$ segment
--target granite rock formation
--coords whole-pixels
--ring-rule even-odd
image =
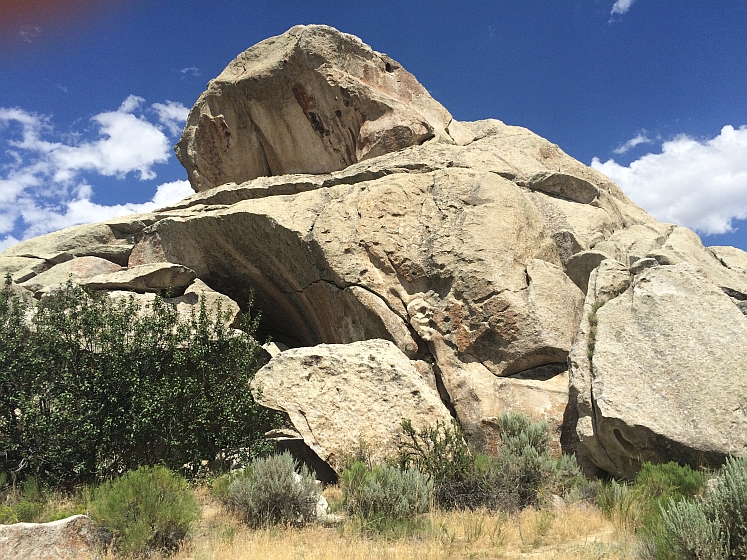
[[[193,108],[177,152],[197,193],[167,209],[74,228],[19,243],[0,254],[0,268],[38,295],[63,275],[52,272],[74,259],[93,257],[111,262],[111,272],[80,274],[81,282],[96,289],[158,292],[165,286],[154,278],[165,272],[180,292],[199,282],[208,289],[243,305],[253,288],[266,335],[291,348],[323,344],[348,345],[374,339],[387,340],[412,362],[430,364],[436,392],[475,446],[489,446],[495,437],[495,418],[507,408],[550,422],[556,445],[575,451],[592,466],[630,477],[641,458],[719,461],[725,452],[744,453],[744,424],[699,423],[679,438],[664,427],[680,428],[675,419],[688,399],[684,391],[699,391],[700,357],[739,354],[746,341],[737,321],[725,337],[708,336],[699,328],[672,337],[666,356],[690,356],[675,361],[683,393],[675,401],[650,389],[667,367],[655,340],[647,347],[646,332],[657,333],[712,303],[734,322],[747,310],[747,253],[731,247],[705,248],[695,232],[659,222],[631,202],[610,179],[570,157],[557,146],[523,128],[492,120],[458,124],[399,64],[352,37],[325,26],[298,26],[243,53],[211,84]],[[680,295],[649,292],[648,331],[636,330],[637,300],[628,302],[646,277],[659,275]],[[657,421],[647,424],[615,407],[647,402],[647,411],[656,408],[656,394],[661,400]],[[586,363],[592,305],[610,299],[598,313],[598,351]],[[639,365],[621,359],[612,345],[618,330],[641,355]],[[651,377],[613,391],[614,382],[640,368],[644,358]],[[713,447],[704,446],[714,426],[742,431]],[[304,360],[305,349],[280,353],[273,361]],[[289,411],[296,402],[278,392],[272,406]],[[616,456],[607,458],[597,446],[623,446]],[[391,389],[383,376],[371,402]],[[742,403],[747,401],[744,383],[732,383]],[[303,435],[310,446],[325,447],[314,435]],[[283,373],[271,363],[262,379],[270,387],[269,372]],[[720,388],[720,372],[713,369],[711,387]],[[627,443],[614,444],[617,429]],[[648,456],[650,446],[665,446]],[[746,376],[745,368],[730,375]]]

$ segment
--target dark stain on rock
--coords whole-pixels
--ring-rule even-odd
[[[321,137],[329,136],[330,132],[326,128],[317,112],[311,110],[316,108],[315,99],[307,94],[303,85],[297,84],[292,89],[293,92],[296,99],[315,132]]]

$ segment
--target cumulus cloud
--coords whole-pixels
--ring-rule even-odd
[[[113,205],[103,205],[95,203],[90,200],[93,191],[86,185],[76,197],[53,206],[28,205],[23,212],[22,217],[29,225],[24,234],[24,239],[75,225],[100,221],[135,213],[149,212],[181,200],[194,192],[187,180],[162,183],[156,188],[156,192],[152,199],[144,203],[129,203]]]
[[[646,131],[642,131],[633,138],[629,140],[620,146],[613,150],[613,153],[618,154],[625,154],[630,150],[641,144],[647,143],[651,143],[653,141],[646,135]]]
[[[661,221],[682,225],[696,230],[704,234],[719,234],[733,231],[732,221],[747,219],[747,125],[737,129],[727,125],[713,139],[699,140],[683,134],[663,143],[660,153],[649,153],[625,166],[619,164],[612,159],[602,163],[597,157],[592,160],[592,167],[604,173],[619,185],[631,199]]]
[[[183,124],[187,119],[190,110],[182,104],[177,102],[167,101],[165,104],[155,103],[151,106],[152,110],[157,114],[160,123],[168,129],[173,137],[181,133]]]
[[[114,111],[99,113],[90,119],[96,130],[95,138],[83,141],[75,134],[61,140],[48,118],[19,108],[0,108],[0,139],[5,145],[4,159],[0,159],[0,249],[27,238],[73,225],[106,219],[131,213],[149,211],[176,201],[192,193],[187,181],[168,182],[158,186],[152,199],[148,202],[105,205],[94,203],[94,187],[87,181],[98,176],[152,180],[157,176],[153,166],[167,162],[171,154],[169,135],[177,135],[179,123],[185,121],[188,110],[181,104],[168,101],[164,104],[154,104],[146,111],[156,115],[157,123],[149,121],[141,108],[145,102],[143,98],[131,95]]]
[[[626,13],[630,8],[634,1],[635,0],[616,0],[613,6],[611,11],[611,15],[622,15]]]

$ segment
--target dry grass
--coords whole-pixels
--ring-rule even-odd
[[[516,516],[481,511],[445,512],[437,511],[427,515],[423,531],[410,538],[390,539],[362,534],[354,523],[348,522],[337,527],[273,528],[254,530],[245,527],[213,500],[206,491],[198,491],[197,496],[203,509],[203,515],[192,539],[172,560],[308,560],[337,559],[427,560],[480,558],[493,559],[531,558],[541,560],[600,559],[621,560],[635,558],[629,538],[618,542],[616,529],[597,509],[582,503],[553,510],[527,510]],[[325,493],[332,502],[337,497],[334,489]]]

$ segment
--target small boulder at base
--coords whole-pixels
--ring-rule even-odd
[[[49,523],[20,523],[9,525],[0,525],[0,558],[8,560],[93,560],[102,557],[101,550],[106,541],[104,533],[85,515],[76,515],[71,517]]]
[[[440,422],[450,423],[451,416],[437,393],[408,358],[391,342],[383,340],[369,340],[347,344],[328,344],[287,350],[279,354],[258,371],[252,383],[252,392],[263,406],[286,413],[308,446],[322,459],[339,472],[340,460],[363,445],[369,446],[376,460],[395,454],[403,420],[411,420],[416,429]]]

